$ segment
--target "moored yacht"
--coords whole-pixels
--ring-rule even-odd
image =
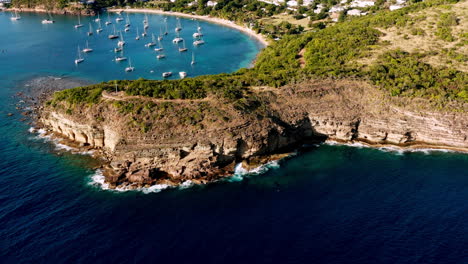
[[[126,43],[123,38],[122,32],[120,32],[120,40],[119,40],[117,45],[120,47],[123,47]]]
[[[163,78],[170,77],[172,74],[172,72],[164,72],[162,75]]]
[[[112,21],[111,23],[109,12],[107,14],[107,21],[105,23],[106,26],[112,24]]]
[[[44,24],[52,24],[56,22],[52,19],[52,18],[49,12],[48,14],[49,16],[50,17],[43,20],[42,21],[41,23]]]
[[[83,27],[83,24],[81,24],[80,16],[78,13],[78,24],[74,25],[75,28],[78,28]]]
[[[93,31],[91,23],[89,23],[89,31],[87,33],[88,37],[89,36],[93,35]]]
[[[78,45],[78,56],[75,60],[75,64],[78,64],[84,61],[84,58],[82,58],[80,48]]]
[[[21,18],[18,14],[16,10],[15,11],[15,15],[10,18],[10,19],[14,21],[22,19]]]
[[[184,79],[187,75],[187,73],[183,71],[178,73],[180,74],[179,75],[181,79]]]
[[[110,39],[115,39],[119,37],[116,33],[116,30],[114,25],[114,29],[113,34],[109,34],[108,37]]]
[[[177,20],[175,31],[177,32],[182,30],[181,23],[180,24],[180,19],[178,18],[176,18]]]
[[[155,37],[153,33],[152,35],[152,41],[146,44],[145,43],[145,47],[152,47],[156,45],[155,41]]]
[[[86,48],[82,50],[84,53],[88,53],[93,51],[93,49],[89,48],[89,44],[87,40],[86,42]]]
[[[179,52],[184,52],[188,50],[185,45],[185,42],[183,42],[183,47],[179,47]]]
[[[135,68],[131,65],[131,59],[130,58],[128,59],[129,63],[128,67],[125,68],[125,71],[128,72],[133,72]]]

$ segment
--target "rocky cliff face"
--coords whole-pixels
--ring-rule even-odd
[[[215,100],[176,102],[169,103],[146,99],[135,100],[127,102],[133,106],[133,111],[123,112],[125,105],[116,106],[115,101],[104,98],[101,103],[70,114],[48,107],[42,113],[41,121],[44,126],[56,133],[73,141],[99,149],[107,160],[106,180],[114,186],[131,183],[139,186],[157,183],[170,183],[177,184],[189,179],[196,182],[206,182],[231,174],[236,162],[266,158],[270,155],[287,151],[310,140],[321,140],[360,141],[379,144],[394,144],[402,146],[421,143],[468,151],[468,117],[465,105],[461,112],[424,109],[428,102],[390,98],[368,84],[360,82],[322,82],[307,82],[278,89],[253,89],[262,103],[260,107],[247,113],[237,110],[234,106]]]

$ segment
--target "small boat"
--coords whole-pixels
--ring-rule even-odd
[[[143,22],[145,24],[149,23],[148,22],[148,18],[147,13],[145,13],[145,16]]]
[[[124,20],[123,18],[119,16],[119,18],[118,16],[115,20],[116,22],[120,22]]]
[[[203,45],[205,42],[202,40],[197,40],[192,43],[196,46]]]
[[[82,58],[80,48],[78,45],[78,57],[79,58],[75,59],[75,64],[78,64],[84,61],[84,58]]]
[[[126,43],[123,38],[123,36],[121,32],[120,33],[120,40],[119,40],[117,45],[120,47],[123,47]]]
[[[119,37],[116,33],[116,30],[114,25],[114,30],[113,34],[108,35],[108,38],[111,39],[115,39]]]
[[[88,53],[93,51],[93,49],[89,48],[89,44],[87,40],[86,42],[86,48],[81,51],[84,53]]]
[[[144,25],[144,28],[145,30],[149,28],[149,26],[146,22]]]
[[[129,63],[128,67],[125,68],[125,71],[128,72],[133,72],[135,68],[134,67],[133,68],[131,64],[131,60],[129,57]]]
[[[158,40],[158,47],[154,49],[154,50],[158,52],[163,51],[163,47],[161,41]]]
[[[164,72],[162,75],[163,78],[170,77],[172,74],[172,72]]]
[[[126,32],[127,32],[131,29],[127,27],[123,30]]]
[[[141,34],[143,36],[141,37],[146,37],[147,35],[146,29],[143,30],[145,31]]]
[[[199,22],[197,19],[197,31],[201,31],[202,28],[201,27],[199,24]]]
[[[50,12],[49,14],[48,12],[49,18],[42,20],[42,22],[40,23],[45,24],[52,24],[56,22],[52,19],[52,18],[50,14]]]
[[[166,56],[163,54],[159,54],[155,57],[158,59],[164,59]]]
[[[152,42],[150,42],[146,44],[145,43],[145,47],[152,47],[156,45],[155,40],[154,34],[152,34]]]
[[[100,22],[101,21],[99,13],[98,14],[98,18],[97,18],[93,21],[97,22]]]
[[[136,34],[135,40],[139,40],[140,38],[138,30],[138,29],[137,27],[136,31],[137,29]]]
[[[168,31],[167,18],[164,19],[165,25],[165,30],[164,35],[168,35]]]
[[[101,26],[101,22],[99,20],[98,22],[98,26],[99,26],[96,30],[97,33],[101,33],[103,30]]]
[[[130,25],[130,20],[128,15],[128,13],[126,17],[126,21],[125,28],[126,28],[130,27],[131,23]]]
[[[161,28],[160,26],[160,33],[158,37],[159,42],[161,40],[163,40],[162,26]]]
[[[181,23],[180,24],[180,19],[179,18],[175,18],[177,19],[177,22],[175,30],[177,32],[182,30]]]
[[[193,52],[192,53],[192,58],[191,65],[194,65],[196,63],[195,60],[195,56]]]
[[[176,38],[174,38],[172,42],[176,44],[180,42],[183,42],[184,41],[183,38],[180,37],[178,31],[177,34]]]
[[[188,50],[185,45],[185,42],[183,42],[183,47],[181,47],[183,48],[179,47],[179,52],[184,52]]]
[[[200,28],[199,28],[196,30],[198,31],[193,34],[193,38],[199,38],[203,36],[203,35]]]
[[[15,15],[10,18],[12,21],[16,21],[21,19],[22,18],[18,15],[16,9],[15,11]]]
[[[187,75],[187,73],[182,71],[183,72],[179,72],[179,75],[181,79],[184,79]]]
[[[78,24],[77,24],[73,27],[78,28],[84,27],[83,26],[83,24],[81,24],[80,17],[79,13],[78,16]]]
[[[87,33],[88,37],[89,36],[93,35],[93,31],[91,23],[89,23],[89,31]]]
[[[123,50],[121,54],[121,55],[117,57],[115,57],[115,61],[118,62],[124,61],[128,59],[124,56]]]
[[[109,13],[107,13],[107,17],[108,17],[106,22],[105,23],[106,26],[112,24],[112,22],[111,22]]]
[[[121,47],[116,47],[118,48],[114,48],[114,51],[115,53],[123,51],[123,48]]]

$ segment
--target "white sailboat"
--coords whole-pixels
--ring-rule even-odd
[[[141,37],[146,37],[147,35],[146,29],[144,27],[144,31],[141,35],[143,36]]]
[[[196,63],[195,60],[195,56],[193,52],[192,53],[192,58],[191,65],[194,65]]]
[[[10,18],[11,20],[16,21],[21,19],[21,18],[18,14],[16,10],[15,11],[15,15]]]
[[[172,72],[164,72],[162,75],[163,78],[166,78],[171,76],[172,74]]]
[[[78,45],[78,57],[79,58],[75,59],[75,64],[78,64],[84,61],[84,58],[82,58],[80,48]]]
[[[116,47],[115,49],[114,47],[114,52],[117,53],[123,51],[123,48],[121,47]]]
[[[51,15],[50,16],[50,11],[48,14],[49,18],[42,20],[42,22],[40,23],[45,24],[50,24],[55,23],[54,19],[53,21]]]
[[[177,32],[182,30],[181,23],[180,24],[180,19],[178,18],[176,18],[177,20],[175,31]]]
[[[179,32],[175,33],[177,34],[176,38],[173,39],[173,43],[177,44],[178,43],[184,41],[182,40],[184,39],[179,36]]]
[[[124,56],[124,53],[122,49],[122,53],[119,55],[121,56],[115,57],[115,61],[118,62],[124,61],[128,59]]]
[[[80,15],[78,13],[78,24],[77,24],[73,27],[78,28],[83,27],[82,23],[81,25]]]
[[[86,43],[86,48],[82,50],[82,52],[87,53],[88,53],[93,51],[93,49],[89,48],[89,44],[87,40]]]
[[[120,47],[123,47],[126,43],[123,38],[122,32],[118,32],[120,33],[120,40],[119,40],[117,45]]]
[[[107,21],[105,23],[106,26],[112,24],[111,20],[110,19],[110,15],[108,11],[107,14]]]
[[[197,19],[197,31],[201,31],[202,28],[201,27],[199,24],[199,22]]]
[[[133,72],[135,68],[131,65],[131,59],[130,58],[128,59],[129,63],[128,67],[125,68],[125,71],[128,72]]]
[[[144,16],[143,24],[147,24],[148,22],[148,16],[146,12],[145,13],[145,18]]]
[[[114,25],[113,30],[114,28],[113,33],[114,34],[109,34],[108,37],[110,39],[115,39],[119,37],[120,36],[116,35],[116,30]]]
[[[126,16],[126,22],[125,26],[126,28],[130,27],[131,23],[130,25],[130,20],[128,14]]]
[[[163,51],[163,47],[161,42],[162,41],[158,40],[158,47],[153,50],[160,52],[161,51]]]
[[[193,43],[193,45],[197,46],[205,44],[204,40],[200,37],[196,39]]]
[[[183,46],[181,49],[179,46],[179,52],[186,52],[188,50],[185,45],[185,41],[183,42]]]
[[[146,44],[145,43],[145,47],[152,47],[156,45],[156,43],[154,34],[152,34],[152,41]]]
[[[97,33],[101,33],[103,30],[101,25],[101,21],[99,19],[98,24],[98,28],[96,30]]]
[[[197,28],[197,32],[193,33],[193,38],[198,38],[203,36],[203,33],[202,33],[200,28]]]
[[[158,37],[158,40],[162,40],[163,38],[162,28],[160,25],[160,33]]]
[[[89,36],[93,35],[93,31],[91,23],[89,23],[89,31],[87,33],[88,37]]]
[[[138,40],[140,39],[138,28],[136,28],[137,32],[136,30],[136,35],[135,39]]]
[[[125,20],[120,16],[119,12],[118,15],[119,13],[119,17],[116,18],[115,21],[118,22]]]
[[[98,16],[99,17],[94,20],[96,22],[100,22],[101,21],[99,13],[97,14]]]
[[[158,52],[160,53],[155,57],[159,60],[160,59],[162,59],[166,57],[164,53],[163,54],[163,49],[160,49]]]
[[[187,75],[187,73],[183,71],[179,72],[179,75],[181,79],[184,79]]]

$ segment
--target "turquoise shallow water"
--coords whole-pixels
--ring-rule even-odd
[[[295,156],[283,161],[260,174],[239,176],[236,180],[183,189],[165,190],[158,193],[104,191],[98,186],[90,184],[95,173],[90,157],[57,150],[56,146],[28,132],[29,125],[18,121],[21,117],[15,110],[16,98],[12,97],[16,92],[34,88],[24,86],[24,81],[40,76],[54,75],[96,81],[127,77],[138,78],[138,74],[150,74],[143,64],[157,65],[153,55],[146,60],[135,55],[136,72],[128,75],[110,60],[113,54],[96,51],[87,63],[77,67],[73,64],[75,45],[87,38],[73,30],[74,19],[70,17],[55,17],[59,24],[44,26],[38,24],[43,16],[23,14],[23,20],[13,25],[6,14],[0,13],[0,261],[6,263],[212,263],[453,263],[468,263],[468,155],[448,152],[387,152],[374,149],[327,145],[313,146],[302,150]],[[244,46],[243,58],[225,57],[213,72],[228,72],[249,64],[256,52],[256,44],[238,32],[226,33],[225,37]],[[225,47],[219,43],[219,49],[209,49],[212,42],[207,38],[207,59],[212,60]],[[204,28],[212,27],[212,34],[232,29],[201,23]],[[186,63],[173,60],[175,71]],[[211,72],[197,65],[200,75]],[[30,31],[23,27],[29,22],[35,30]],[[98,68],[91,60],[108,66]],[[136,45],[132,52],[138,54],[140,47]],[[102,45],[108,45],[107,39],[102,39]],[[7,117],[8,112],[16,113],[13,117]]]

